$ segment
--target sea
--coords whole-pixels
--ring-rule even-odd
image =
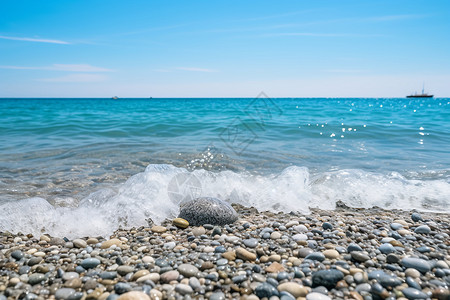
[[[421,99],[341,98],[272,98],[262,92],[254,98],[246,98],[86,99],[0,99],[0,231],[31,233],[36,236],[46,233],[61,237],[106,236],[119,228],[132,228],[178,216],[180,203],[199,197],[214,197],[263,211],[309,213],[312,208],[332,210],[340,203],[357,208],[381,207],[388,210],[395,209],[450,213],[450,98]]]

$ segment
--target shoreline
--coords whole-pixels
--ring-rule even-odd
[[[233,205],[240,217],[237,222],[224,226],[207,225],[182,229],[175,227],[170,220],[165,220],[161,225],[117,230],[109,237],[87,237],[71,240],[43,235],[37,238],[24,234],[0,233],[0,300],[7,298],[46,299],[117,299],[121,294],[120,299],[227,299],[256,299],[275,297],[271,299],[384,299],[389,297],[407,299],[449,299],[450,271],[450,214],[395,210],[350,208],[340,203],[335,210],[311,209],[311,214],[259,212],[255,209]]]

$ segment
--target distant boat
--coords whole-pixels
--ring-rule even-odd
[[[117,96],[113,96],[112,99],[117,100],[119,98]]]
[[[423,86],[422,92],[421,94],[417,94],[417,91],[415,94],[406,96],[408,98],[433,98],[434,96],[435,95],[431,95],[424,92],[424,88]]]

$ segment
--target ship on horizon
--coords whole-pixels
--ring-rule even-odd
[[[406,98],[433,98],[434,96],[435,95],[431,95],[424,92],[424,85],[422,91],[422,92],[423,93],[419,94],[418,95],[416,91],[415,93],[411,95],[407,95]]]

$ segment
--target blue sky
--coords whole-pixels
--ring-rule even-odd
[[[0,97],[155,97],[254,97],[262,91],[272,97],[402,97],[422,88],[424,82],[427,91],[441,97],[450,96],[450,1],[414,1],[345,1],[326,0],[308,1],[127,1],[6,1],[0,1]]]

